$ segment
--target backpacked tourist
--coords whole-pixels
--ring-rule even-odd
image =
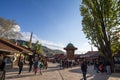
[[[81,69],[83,74],[83,79],[86,80],[88,79],[86,79],[87,67],[87,62],[85,61],[83,61],[81,65]]]
[[[35,76],[38,70],[38,60],[35,60],[34,65],[34,70]]]
[[[23,68],[23,58],[19,58],[21,59],[18,61],[19,73],[18,74],[20,75]]]

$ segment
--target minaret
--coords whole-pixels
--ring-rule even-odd
[[[33,33],[32,31],[30,38],[29,45],[30,50],[32,46],[32,37]]]

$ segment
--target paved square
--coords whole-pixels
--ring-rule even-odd
[[[81,70],[79,66],[70,68],[68,68],[60,70],[59,66],[58,65],[58,64],[49,63],[49,65],[48,69],[43,71],[43,75],[40,75],[39,71],[36,76],[34,73],[35,72],[28,72],[28,66],[24,66],[24,68],[21,75],[19,76],[18,76],[17,72],[18,74],[18,70],[17,68],[7,71],[6,76],[6,80],[82,80],[82,75]],[[110,75],[108,75],[105,73],[96,73],[93,68],[93,66],[88,66],[87,80],[120,80],[120,73],[114,73]]]

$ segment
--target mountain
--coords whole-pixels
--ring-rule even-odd
[[[64,54],[66,53],[61,50],[54,49],[56,50],[54,50],[42,45],[43,51],[43,52],[45,55],[50,57],[56,54]],[[28,41],[21,40],[17,40],[17,42],[18,44],[22,46],[27,48],[26,44],[28,44]],[[10,39],[14,42],[16,42],[14,39]],[[32,43],[32,46],[36,45],[34,44],[36,43]]]
[[[66,53],[60,50],[54,50],[44,46],[42,46],[43,48],[44,53],[48,56],[51,56],[57,54],[64,54]]]

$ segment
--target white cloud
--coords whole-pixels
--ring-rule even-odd
[[[92,47],[93,51],[97,51],[97,48],[93,46],[91,47],[91,46],[87,41],[86,43],[82,43],[82,46],[78,47],[78,50],[74,53],[79,54],[83,54],[89,51],[91,51],[91,49]]]
[[[12,29],[14,32],[19,32],[21,30],[19,25],[14,25]]]
[[[36,43],[34,42],[39,41],[39,43],[43,44],[42,45],[52,49],[58,49],[64,51],[66,51],[62,49],[67,46],[60,43],[57,43],[45,40],[40,39],[37,35],[33,34],[32,43]],[[79,49],[75,51],[75,54],[82,54],[86,53],[86,52],[91,50],[91,46],[87,41],[86,43],[82,43],[82,46],[80,47],[75,46]],[[29,32],[21,32],[23,36],[22,40],[29,41],[30,39],[30,37],[31,33]],[[98,48],[96,48],[92,46],[92,47],[95,52],[97,49]]]
[[[45,40],[39,38],[37,35],[33,34],[32,41],[32,43],[36,43],[34,42],[39,41],[40,45],[41,43],[42,45],[52,49],[58,49],[64,51],[66,51],[62,49],[68,45],[65,45],[61,43],[57,43]],[[86,43],[82,43],[82,46],[79,47],[77,46],[76,45],[74,46],[78,48],[79,49],[75,51],[75,54],[82,54],[86,53],[86,52],[91,50],[91,46],[87,41]],[[29,32],[22,32],[20,33],[24,36],[20,39],[22,40],[29,41],[30,39],[31,33]],[[17,32],[20,31],[20,26],[18,25],[17,24],[13,30]],[[95,51],[98,49],[94,47],[93,46],[93,50]],[[73,42],[73,44],[74,44],[74,43]]]
[[[63,50],[63,45],[59,43],[55,43],[50,41],[40,39],[37,35],[33,34],[32,41],[32,43],[36,43],[34,42],[39,41],[39,43],[43,44],[42,45],[52,49],[58,49]],[[29,32],[21,32],[23,36],[22,39],[22,40],[29,41],[30,39],[31,33]]]

